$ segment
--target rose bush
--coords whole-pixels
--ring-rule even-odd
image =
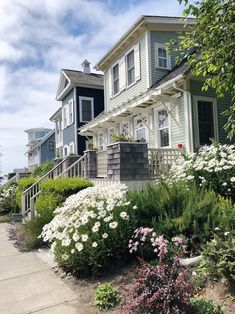
[[[235,194],[235,145],[224,145],[216,143],[212,143],[212,145],[208,146],[206,145],[199,149],[198,153],[194,153],[186,156],[182,156],[177,162],[176,164],[172,166],[169,176],[163,175],[163,176],[168,182],[177,181],[196,181],[199,186],[204,186],[212,189],[218,193],[224,196],[232,197],[234,200]]]
[[[79,271],[88,272],[99,272],[106,266],[110,267],[110,261],[115,258],[115,262],[125,259],[128,254],[128,242],[135,228],[135,207],[131,205],[127,198],[127,190],[125,186],[119,184],[106,187],[90,187],[67,198],[63,206],[55,210],[55,216],[51,222],[44,227],[41,235],[44,241],[49,241],[59,264],[66,267],[75,272]]]

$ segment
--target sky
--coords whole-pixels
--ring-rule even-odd
[[[81,64],[84,59],[89,59],[92,67],[135,21],[142,15],[154,15],[181,16],[184,7],[179,5],[178,0],[34,0],[0,0],[0,136],[1,168],[2,174],[6,174],[16,168],[27,166],[26,153],[27,135],[25,129],[37,127],[54,127],[48,118],[59,108],[60,104],[55,99],[61,68],[81,70]]]

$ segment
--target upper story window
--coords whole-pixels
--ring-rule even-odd
[[[127,55],[126,59],[127,73],[127,84],[128,86],[135,82],[135,70],[134,53],[134,49]]]
[[[116,64],[112,69],[113,85],[113,93],[114,95],[118,93],[119,91],[119,64]]]
[[[87,122],[91,121],[94,117],[94,98],[89,97],[85,97],[81,96],[79,98],[79,104],[80,122]]]
[[[66,128],[67,126],[67,106],[64,107],[62,113],[63,111],[63,128]]]
[[[159,68],[170,70],[171,68],[171,58],[168,52],[168,50],[163,44],[159,43],[155,43],[155,65],[158,69]]]
[[[169,120],[168,113],[166,109],[162,109],[162,110],[157,111],[157,118],[158,134],[158,138],[159,146],[162,147],[168,147],[169,145]]]
[[[69,124],[72,124],[73,122],[73,100],[71,100],[70,102],[69,100],[68,107],[69,120]]]

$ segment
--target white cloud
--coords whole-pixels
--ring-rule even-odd
[[[116,11],[112,9],[112,1],[84,0],[42,0],[38,1],[22,0],[1,0],[0,5],[0,144],[3,153],[2,162],[2,167],[4,174],[15,168],[26,165],[26,159],[24,155],[27,138],[23,130],[32,127],[44,126],[53,127],[49,120],[50,115],[56,110],[59,105],[55,100],[55,96],[61,68],[79,69],[82,61],[86,58],[94,65],[98,60],[141,14],[178,16],[183,11],[176,0],[159,0],[127,1],[120,1],[123,7]]]

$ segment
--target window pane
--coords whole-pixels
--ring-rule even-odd
[[[80,120],[85,121],[91,121],[92,117],[92,104],[90,100],[82,100],[82,119]]]
[[[134,50],[132,50],[127,56],[127,69],[129,69],[133,67],[134,67]]]
[[[199,135],[200,145],[210,144],[211,143],[210,138],[214,138],[214,130],[213,111],[213,104],[212,102],[202,101],[198,101],[198,113],[199,131]]]
[[[119,66],[118,64],[114,66],[113,69],[113,93],[114,95],[118,93],[119,91]]]
[[[136,131],[136,135],[138,140],[143,141],[145,142],[146,140],[146,129],[144,128],[140,128],[142,129],[139,129]]]
[[[132,69],[128,70],[128,85],[132,84],[135,80],[135,72],[133,67]]]
[[[119,91],[119,79],[117,79],[117,80],[113,82],[113,91],[114,95],[118,93]]]
[[[169,130],[167,127],[166,129],[160,130],[160,146],[163,147],[169,146]]]
[[[167,127],[168,125],[168,117],[167,110],[162,110],[158,112],[158,127],[160,128]]]

